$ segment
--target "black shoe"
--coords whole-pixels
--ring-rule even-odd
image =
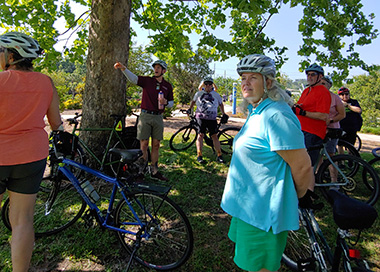
[[[158,180],[163,181],[169,181],[169,179],[168,179],[164,176],[159,171],[158,170],[155,174],[151,173],[151,177]]]
[[[203,156],[198,156],[197,159],[198,163],[202,164],[206,163],[205,162],[202,157]]]
[[[225,161],[224,161],[222,156],[218,156],[217,158],[217,162],[221,163],[225,163]]]

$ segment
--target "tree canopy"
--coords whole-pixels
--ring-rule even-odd
[[[377,69],[366,64],[356,51],[357,47],[370,44],[378,35],[378,30],[373,26],[374,13],[366,15],[362,12],[363,5],[361,0],[262,0],[258,1],[240,0],[216,0],[184,1],[141,0],[132,2],[131,17],[144,29],[150,30],[150,44],[146,50],[157,57],[166,59],[171,64],[182,63],[196,54],[190,42],[189,34],[194,33],[199,34],[199,43],[195,45],[204,56],[215,61],[221,61],[233,56],[240,57],[254,52],[274,55],[279,69],[287,60],[285,56],[286,47],[277,47],[274,39],[265,35],[265,27],[272,16],[281,12],[281,8],[286,4],[292,7],[303,6],[303,16],[299,23],[298,30],[288,30],[302,32],[303,41],[297,54],[304,58],[300,64],[301,71],[315,59],[320,65],[334,68],[333,80],[340,81],[348,77],[350,67],[359,67],[366,71]],[[20,30],[31,33],[41,44],[46,52],[43,62],[44,66],[52,68],[61,56],[53,47],[61,36],[54,23],[59,19],[64,22],[69,33],[76,32],[77,36],[71,47],[64,49],[64,54],[78,61],[83,61],[87,54],[88,24],[90,14],[91,0],[67,0],[58,2],[53,0],[24,1],[20,0],[3,0],[0,16],[0,27],[10,30]],[[74,4],[86,6],[90,9],[79,16],[74,13]],[[219,37],[218,30],[229,31],[231,39],[227,40]],[[137,35],[132,30],[130,35]]]

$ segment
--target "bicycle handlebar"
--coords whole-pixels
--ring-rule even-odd
[[[380,156],[378,153],[379,151],[380,153],[380,147],[372,149],[372,153],[375,157],[379,158]]]

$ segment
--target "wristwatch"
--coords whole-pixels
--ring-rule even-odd
[[[333,119],[330,119],[330,124],[334,123]]]

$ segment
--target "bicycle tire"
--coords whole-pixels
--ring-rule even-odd
[[[356,135],[356,138],[355,145],[354,145],[358,152],[359,150],[360,152],[362,145],[362,141],[360,137],[358,136],[360,135]]]
[[[380,157],[377,157],[369,161],[369,164],[372,166],[379,176],[380,176]]]
[[[178,131],[173,134],[169,141],[169,145],[172,150],[175,151],[182,151],[187,149],[192,146],[195,142],[198,136],[198,130],[193,126],[189,125],[179,129]]]
[[[236,135],[240,130],[240,128],[236,127],[228,127],[226,128],[225,128],[218,133],[218,138],[219,140],[222,153],[227,154],[232,154],[233,149],[233,142],[234,138]]]
[[[193,249],[193,234],[191,226],[184,212],[169,198],[158,194],[149,192],[143,193],[140,192],[127,195],[131,205],[141,221],[145,224],[145,229],[141,229],[139,224],[133,215],[127,203],[124,199],[117,205],[115,212],[115,226],[134,232],[142,231],[142,235],[149,235],[148,239],[142,238],[138,249],[134,257],[135,260],[146,267],[162,271],[174,269],[179,267],[187,261],[191,254]],[[130,253],[132,253],[136,239],[136,235],[126,233],[118,232],[118,238],[124,248]]]
[[[361,157],[359,151],[350,143],[344,140],[339,139],[338,144],[338,145],[340,148],[341,146],[344,153],[341,154],[345,154],[352,155],[357,157]]]
[[[54,187],[52,187],[48,190],[43,189],[38,192],[35,206],[34,221],[35,237],[43,237],[55,234],[64,230],[76,222],[83,214],[87,205],[86,203],[74,187],[69,181],[63,179],[59,182],[54,182]],[[11,227],[9,219],[9,197],[5,202],[2,208],[2,219],[6,227],[11,231]]]
[[[306,221],[302,215],[301,217],[301,211],[299,211],[300,215],[300,228],[295,231],[289,231],[288,234],[287,243],[282,258],[282,262],[289,268],[293,271],[300,271],[297,262],[300,260],[304,260],[310,258],[311,256],[317,259],[313,253],[312,246],[319,245],[320,251],[323,257],[325,267],[327,270],[322,271],[330,271],[332,267],[333,257],[330,249],[325,238],[323,236],[322,232],[319,227],[317,222],[313,222],[309,219]],[[318,263],[319,267],[322,266]],[[314,232],[316,228],[317,232]]]
[[[349,182],[349,185],[339,186],[339,190],[343,192],[350,197],[367,203],[371,205],[375,204],[379,197],[380,184],[379,177],[371,165],[364,160],[358,157],[350,155],[337,155],[330,158],[339,168],[347,178]],[[316,184],[326,184],[331,182],[329,167],[332,163],[326,159],[320,167],[316,176]],[[327,194],[328,187],[320,187],[323,196],[331,203],[331,201]],[[343,176],[339,173],[337,173],[337,182],[344,182]]]

